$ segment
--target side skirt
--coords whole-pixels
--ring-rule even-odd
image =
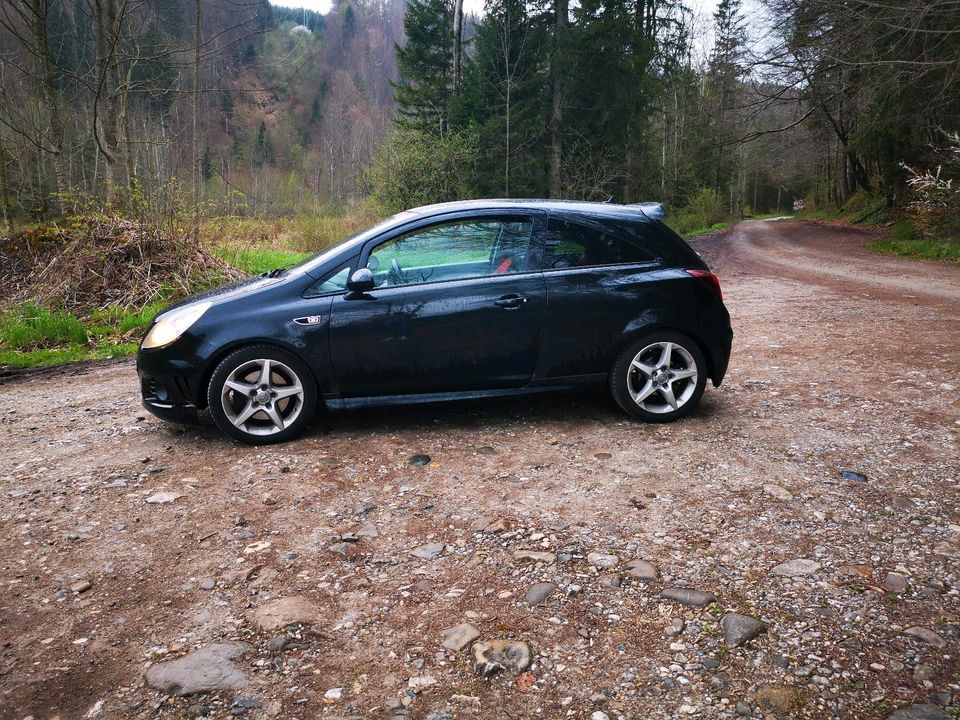
[[[476,399],[530,395],[568,390],[587,385],[601,384],[606,381],[607,375],[603,373],[596,374],[534,380],[524,388],[435,393],[359,397],[344,398],[336,394],[324,395],[323,400],[327,408],[334,410],[346,410],[367,407],[432,403]]]

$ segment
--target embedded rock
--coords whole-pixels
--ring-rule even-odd
[[[302,624],[307,625],[316,623],[319,619],[318,608],[303,596],[294,596],[280,599],[268,603],[253,611],[252,616],[253,622],[263,630],[268,631],[278,630],[292,624]]]
[[[145,678],[148,685],[169,695],[182,696],[210,692],[241,689],[247,685],[248,681],[245,675],[231,662],[254,650],[250,644],[239,642],[225,642],[208,645],[193,651],[181,658],[157,664],[147,670]]]

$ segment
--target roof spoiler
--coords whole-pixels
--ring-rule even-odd
[[[663,220],[665,213],[664,207],[661,203],[653,202],[645,202],[643,203],[636,203],[628,205],[628,207],[639,209],[638,210],[649,219],[659,221]]]

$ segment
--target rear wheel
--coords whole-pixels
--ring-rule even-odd
[[[250,444],[268,444],[288,440],[302,433],[312,418],[316,405],[317,394],[315,380],[306,365],[290,352],[268,345],[259,345],[243,348],[232,353],[219,364],[213,374],[208,389],[208,402],[212,419],[223,432],[238,440]]]
[[[660,423],[673,421],[691,412],[699,401],[705,388],[707,367],[705,358],[697,345],[688,336],[672,331],[658,331],[631,343],[621,352],[614,364],[609,379],[611,392],[618,405],[629,414],[647,421]]]

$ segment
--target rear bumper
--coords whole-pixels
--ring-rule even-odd
[[[728,366],[732,347],[733,333],[731,328],[726,334],[725,338],[719,342],[713,352],[712,364],[713,366],[711,376],[714,387],[719,387],[724,379]]]

